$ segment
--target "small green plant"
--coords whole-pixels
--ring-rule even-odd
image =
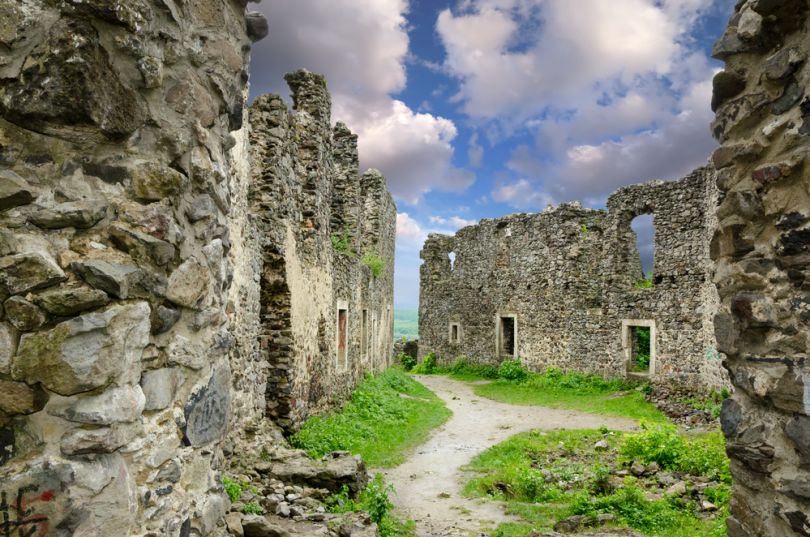
[[[245,504],[242,510],[243,514],[250,514],[259,515],[264,514],[264,510],[257,502],[253,501]]]
[[[418,374],[432,374],[436,372],[436,358],[435,353],[431,352],[426,355],[421,362],[416,365],[413,369],[413,373]]]
[[[349,229],[347,228],[340,234],[332,234],[330,238],[333,249],[337,252],[348,257],[353,257],[356,255],[352,248],[352,238]]]
[[[385,483],[382,474],[377,473],[360,495],[360,503],[363,509],[367,511],[374,522],[380,524],[389,513],[393,507],[393,505],[389,498],[389,494],[393,493],[393,487]]]
[[[330,512],[335,513],[355,512],[361,509],[361,507],[351,496],[348,486],[344,484],[341,488],[340,491],[326,498],[325,503]]]
[[[375,252],[370,250],[365,252],[361,260],[361,261],[365,266],[369,267],[374,277],[376,278],[380,276],[387,265],[387,260]]]
[[[583,238],[587,239],[588,235],[588,227],[586,223],[582,223],[581,226],[581,232],[583,236]]]
[[[242,485],[226,476],[222,475],[222,483],[225,490],[231,502],[234,503],[238,501],[241,497],[244,490]]]
[[[522,381],[528,378],[529,373],[521,364],[519,359],[512,360],[506,360],[501,363],[498,369],[498,377],[506,380],[517,381]]]
[[[638,289],[649,289],[653,288],[654,284],[653,279],[653,272],[649,272],[646,278],[643,278],[635,282],[634,286]]]
[[[402,366],[405,371],[411,371],[417,363],[417,360],[413,357],[409,355],[404,353],[400,353],[397,358],[397,362]]]

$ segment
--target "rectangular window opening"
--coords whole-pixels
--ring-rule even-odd
[[[363,355],[367,355],[369,346],[368,343],[368,310],[363,308],[362,312],[361,335],[361,352]]]
[[[510,357],[515,357],[516,339],[516,318],[513,316],[503,316],[499,318],[499,355]]]
[[[338,360],[341,365],[347,365],[348,330],[348,309],[340,308],[338,310],[338,324],[337,328],[338,332],[337,342],[338,352]]]
[[[460,325],[457,323],[451,323],[450,328],[450,344],[456,344],[460,343]]]

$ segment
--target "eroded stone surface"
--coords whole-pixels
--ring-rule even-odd
[[[59,324],[51,330],[23,335],[20,342],[18,352],[12,363],[13,378],[33,384],[40,382],[50,390],[63,395],[71,395],[106,386],[139,364],[143,351],[149,340],[149,306],[145,302],[126,306],[113,306],[103,312],[86,314]]]
[[[726,363],[736,389],[732,400],[725,402],[721,417],[735,482],[728,527],[730,536],[810,535],[810,527],[804,514],[810,512],[810,502],[801,483],[810,483],[810,420],[810,372],[806,347],[810,333],[804,309],[810,266],[807,243],[810,196],[806,156],[810,142],[805,126],[808,109],[805,94],[810,78],[806,59],[810,45],[808,18],[810,7],[806,1],[751,0],[739,3],[728,33],[733,33],[735,18],[740,20],[740,36],[749,40],[753,47],[725,50],[726,73],[745,73],[745,90],[734,99],[747,105],[732,111],[730,102],[719,107],[715,133],[724,145],[719,151],[735,153],[737,147],[760,143],[764,150],[731,160],[722,181],[718,182],[723,199],[718,209],[719,225],[711,254],[717,265],[717,280],[722,306],[715,325],[721,327],[720,350],[729,355]],[[756,13],[764,19],[759,27]]]

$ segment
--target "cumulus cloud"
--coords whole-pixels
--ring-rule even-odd
[[[525,143],[515,148],[506,166],[520,179],[498,182],[491,198],[522,208],[535,207],[551,200],[583,199],[592,204],[603,203],[606,195],[620,185],[657,178],[674,179],[705,162],[714,145],[708,129],[712,116],[709,107],[713,69],[704,53],[697,50],[690,33],[698,20],[716,0],[522,0],[462,0],[454,10],[443,10],[436,25],[447,54],[445,68],[461,83],[457,98],[465,112],[494,138],[507,137],[518,128],[527,130],[536,137],[534,147]]]
[[[524,178],[515,182],[507,183],[496,186],[492,193],[492,199],[497,202],[506,203],[519,209],[529,209],[535,211],[540,211],[548,205],[554,203],[554,199],[549,194]]]
[[[430,223],[442,226],[448,226],[456,230],[468,226],[477,224],[476,220],[467,219],[457,216],[446,217],[438,216],[430,216]]]
[[[366,0],[362,2],[351,0],[298,0],[260,3],[257,7],[269,18],[269,36],[254,47],[251,85],[254,94],[270,91],[288,95],[282,75],[303,67],[326,75],[333,98],[333,118],[346,123],[359,137],[361,166],[379,168],[387,177],[394,196],[415,203],[423,193],[433,189],[457,192],[466,188],[474,181],[474,175],[451,165],[454,152],[452,143],[458,133],[452,121],[426,113],[416,113],[403,103],[390,97],[405,88],[407,82],[405,65],[408,57],[407,0]]]
[[[423,242],[427,235],[423,230],[419,223],[407,213],[398,213],[396,221],[396,236],[398,241],[406,241],[415,243],[419,243]]]

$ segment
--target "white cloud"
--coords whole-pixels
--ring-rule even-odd
[[[253,93],[271,91],[286,95],[288,91],[283,80],[283,74],[303,67],[326,75],[333,98],[333,118],[346,123],[359,137],[361,166],[381,169],[388,179],[390,188],[396,197],[415,203],[423,193],[433,189],[459,192],[475,181],[472,174],[452,166],[456,128],[452,121],[426,113],[416,113],[403,103],[390,97],[405,88],[409,41],[406,24],[408,0],[331,0],[297,0],[293,1],[264,2],[256,7],[268,17],[269,36],[254,46],[251,84]]]
[[[468,143],[468,160],[471,166],[475,168],[481,167],[484,156],[484,147],[478,142],[478,133],[473,133]]]
[[[448,218],[439,216],[430,216],[430,222],[437,225],[448,226],[456,230],[468,226],[477,224],[476,220],[467,219],[457,216],[452,216]]]
[[[524,178],[512,183],[502,184],[496,187],[492,194],[492,199],[497,202],[506,203],[520,209],[530,209],[534,211],[540,211],[548,205],[554,202],[553,198],[544,191],[540,189]]]
[[[534,145],[517,145],[505,167],[519,176],[519,180],[500,180],[491,197],[521,209],[541,206],[553,199],[561,201],[581,199],[596,205],[618,186],[658,178],[677,178],[705,162],[715,144],[709,133],[711,79],[714,73],[705,54],[697,50],[690,33],[699,18],[716,0],[462,0],[454,11],[443,10],[436,25],[448,55],[444,67],[461,82],[457,100],[492,142],[500,140],[523,127],[535,136]]]
[[[428,234],[423,231],[419,223],[407,213],[398,213],[396,221],[396,234],[397,240],[409,241],[415,243],[422,243]]]

